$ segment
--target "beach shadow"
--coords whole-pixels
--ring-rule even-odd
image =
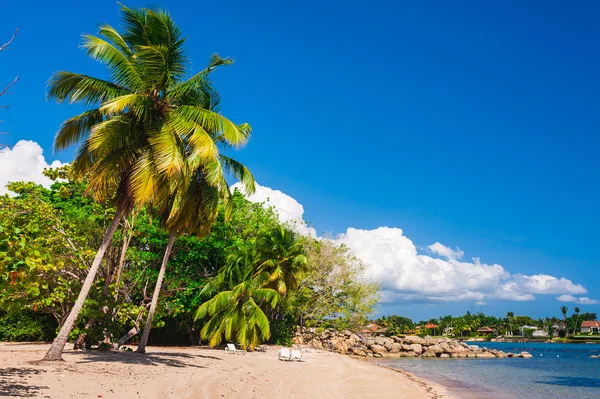
[[[46,386],[40,386],[23,383],[23,379],[27,377],[27,376],[40,374],[43,370],[28,368],[16,368],[13,367],[9,368],[0,368],[0,397],[17,397],[21,398],[28,397],[38,397],[42,395],[41,390],[49,388]]]
[[[600,378],[576,377],[564,377],[556,376],[549,380],[537,381],[535,382],[537,383],[549,385],[554,385],[572,387],[600,388]]]
[[[206,366],[193,363],[194,359],[202,358],[216,360],[223,360],[220,358],[211,356],[199,355],[194,355],[186,353],[170,352],[152,352],[144,354],[140,354],[133,352],[101,351],[91,350],[90,351],[72,352],[64,353],[63,356],[77,363],[112,362],[118,362],[127,364],[151,366],[161,365],[181,368],[185,367],[206,368]]]

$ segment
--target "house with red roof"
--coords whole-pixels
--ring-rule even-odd
[[[598,321],[583,321],[580,328],[580,332],[583,333],[600,333],[600,322]]]

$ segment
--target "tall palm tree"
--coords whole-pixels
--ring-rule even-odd
[[[231,206],[229,187],[221,172],[220,184],[216,186],[210,184],[209,180],[214,168],[222,171],[222,166],[216,165],[207,165],[207,167],[197,169],[190,179],[182,184],[171,199],[163,213],[162,224],[170,233],[168,242],[158,276],[144,330],[137,349],[137,353],[145,353],[153,318],[157,305],[169,257],[176,238],[179,234],[188,233],[193,233],[201,238],[207,235],[218,214],[219,200],[223,200],[226,208]],[[223,163],[228,171],[241,181],[247,193],[252,194],[255,190],[254,178],[246,167],[228,157],[227,161]]]
[[[87,107],[86,111],[65,121],[57,133],[54,144],[55,150],[61,150],[78,143],[79,147],[71,168],[74,179],[88,178],[87,192],[98,198],[113,198],[116,212],[89,270],[76,302],[44,360],[59,360],[67,339],[88,295],[105,252],[121,220],[133,207],[154,201],[163,202],[169,190],[158,190],[161,186],[184,178],[186,159],[199,166],[218,161],[219,153],[216,144],[207,131],[222,133],[220,140],[236,148],[246,143],[249,133],[248,124],[236,125],[216,112],[202,107],[197,100],[205,92],[210,91],[209,74],[219,66],[231,64],[231,60],[212,55],[207,68],[185,80],[187,60],[183,47],[185,41],[179,29],[165,11],[133,10],[122,6],[124,28],[123,35],[109,25],[101,26],[98,36],[84,35],[82,45],[91,58],[106,65],[110,72],[111,81],[71,72],[59,72],[50,78],[48,97],[59,102],[79,103]]]
[[[574,309],[576,316],[576,322],[573,331],[573,335],[575,335],[578,327],[578,322],[579,314],[581,310],[579,307],[575,307]]]
[[[205,287],[203,294],[228,284],[233,284],[230,289],[224,290],[218,293],[199,307],[195,316],[196,320],[208,318],[200,333],[202,339],[208,338],[210,346],[215,346],[222,342],[223,337],[230,342],[233,338],[244,348],[253,348],[262,340],[270,338],[270,329],[268,317],[261,308],[262,304],[274,309],[282,297],[276,290],[265,287],[269,280],[268,272],[255,273],[255,267],[258,257],[253,249],[242,251],[238,256],[229,257],[228,265],[221,270],[218,276]]]

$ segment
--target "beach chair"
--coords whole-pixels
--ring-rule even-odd
[[[292,360],[291,354],[289,348],[281,348],[278,353],[278,360],[283,360],[285,361]]]
[[[296,349],[292,349],[291,352],[291,360],[300,361],[302,362],[307,361],[302,357],[302,353],[301,351]]]
[[[226,345],[225,352],[225,353],[238,354],[238,353],[246,355],[246,350],[236,349],[234,344],[230,343]]]

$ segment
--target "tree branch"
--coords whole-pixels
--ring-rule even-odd
[[[17,28],[14,33],[10,40],[6,43],[0,46],[0,51],[2,51],[6,49],[14,40],[17,34],[19,29]]]

